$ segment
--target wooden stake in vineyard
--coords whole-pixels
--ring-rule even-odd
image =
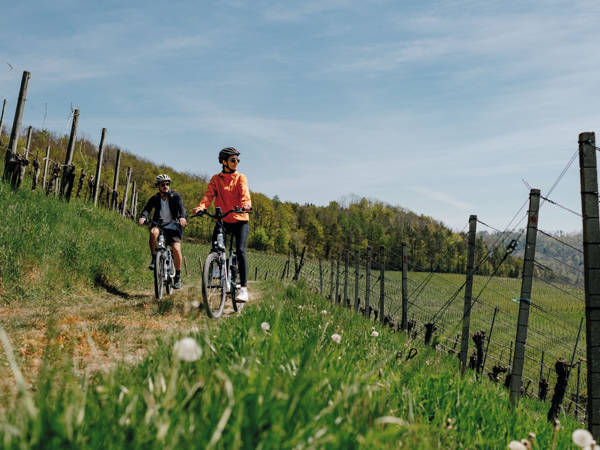
[[[527,337],[528,319],[531,300],[532,284],[535,254],[540,196],[540,189],[532,189],[530,192],[527,231],[523,265],[521,294],[519,300],[519,312],[512,367],[511,373],[510,392],[510,399],[513,406],[517,407],[519,399],[525,356],[525,348]]]
[[[18,141],[24,108],[26,100],[28,86],[30,78],[30,73],[24,70],[22,77],[18,100],[17,103],[8,148],[5,155],[5,164],[3,178],[6,181],[11,181],[13,174],[13,170],[16,163]]]
[[[408,268],[407,247],[407,243],[402,241],[402,305],[401,330],[407,330],[408,318]]]
[[[587,405],[588,427],[593,436],[600,440],[600,277],[600,230],[598,200],[598,182],[595,134],[591,132],[584,132],[579,135],[579,152],[583,232],[584,268],[587,359],[588,401]]]
[[[462,322],[462,329],[460,355],[459,356],[461,373],[464,373],[467,367],[468,350],[470,334],[470,316],[472,300],[473,275],[474,269],[477,216],[472,214],[469,219],[468,250],[464,302]]]
[[[106,132],[106,128],[102,128],[101,137],[99,145],[97,165],[95,175],[94,200],[93,202],[95,207],[97,206],[98,202],[99,193],[101,182],[101,172],[103,159],[104,149],[104,143]]]
[[[73,111],[72,127],[64,165],[63,169],[60,192],[61,197],[64,197],[68,202],[70,200],[75,173],[75,168],[72,163],[76,141],[76,136],[80,112],[78,108]]]

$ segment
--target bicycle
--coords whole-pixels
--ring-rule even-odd
[[[217,207],[214,214],[203,211],[192,217],[207,216],[216,220],[218,228],[216,241],[212,243],[212,248],[204,263],[202,285],[202,291],[204,303],[209,317],[213,318],[217,318],[221,316],[224,308],[227,294],[231,295],[232,302],[234,311],[239,312],[243,309],[245,302],[240,302],[236,301],[238,268],[237,257],[234,250],[233,241],[233,235],[230,237],[229,256],[227,256],[227,250],[225,244],[225,233],[223,220],[229,213],[247,213],[251,211],[242,210],[238,207],[224,213]]]
[[[163,295],[163,288],[166,288],[167,295],[171,294],[173,290],[175,273],[175,268],[171,248],[167,246],[164,234],[164,228],[170,224],[163,225],[159,222],[147,218],[145,223],[151,228],[157,227],[160,233],[157,242],[154,265],[154,281],[155,295],[156,299],[161,299]]]

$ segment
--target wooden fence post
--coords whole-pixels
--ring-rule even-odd
[[[540,189],[532,189],[530,193],[527,229],[525,251],[523,263],[522,281],[521,294],[519,300],[519,312],[516,336],[515,341],[515,347],[511,372],[510,395],[511,402],[516,408],[519,400],[523,369],[524,364],[530,303],[531,303],[532,282],[534,265],[538,220],[538,216],[540,197]]]
[[[18,177],[16,185],[18,189],[21,185],[25,175],[26,169],[29,163],[28,158],[29,154],[32,135],[32,126],[29,126],[27,132],[26,145],[23,157],[20,160]]]
[[[81,168],[80,171],[80,175],[78,183],[78,186],[76,194],[76,198],[80,198],[81,192],[84,184],[85,176],[86,178],[86,173],[84,172],[84,168]]]
[[[379,319],[382,324],[384,323],[384,314],[385,292],[385,248],[382,244],[380,247],[380,289],[379,312]]]
[[[469,218],[468,251],[467,258],[466,279],[463,310],[462,323],[461,346],[459,356],[461,374],[464,374],[467,367],[468,351],[470,335],[470,317],[472,298],[472,289],[473,283],[474,265],[476,238],[477,216],[472,214]]]
[[[487,343],[483,363],[481,369],[481,373],[484,374],[484,371],[487,359],[489,348],[490,343],[494,327],[495,319],[498,311],[498,307],[495,307],[491,325],[490,328],[489,334],[487,339]]]
[[[344,252],[344,278],[343,297],[342,301],[344,307],[348,305],[348,287],[349,265],[349,250],[347,247]]]
[[[360,260],[360,250],[357,249],[355,252],[355,286],[354,293],[355,291],[354,307],[354,311],[357,312],[359,308],[359,276],[360,266],[359,268]]]
[[[371,285],[370,287],[371,281],[371,270],[372,250],[369,245],[367,248],[367,257],[366,274],[366,278],[365,283],[366,281],[365,302],[365,311],[364,313],[365,317],[370,318],[370,293]]]
[[[110,207],[110,209],[114,210],[117,208],[118,190],[119,171],[120,167],[121,155],[121,151],[122,150],[118,149],[116,159],[115,166],[114,181],[113,179],[112,197]]]
[[[133,214],[134,214],[134,218],[138,217],[137,216],[137,215],[138,197],[139,193],[137,190],[135,193],[135,200]]]
[[[5,164],[3,178],[6,181],[10,181],[12,177],[16,161],[18,140],[22,121],[22,117],[26,99],[28,86],[30,78],[30,72],[24,71],[22,77],[19,94],[10,137],[8,148],[5,155]]]
[[[76,136],[80,112],[79,109],[75,109],[73,113],[72,127],[62,175],[60,195],[68,201],[70,201],[74,176],[74,167],[72,164],[73,157],[76,141]]]
[[[123,207],[121,212],[122,216],[126,215],[127,204],[129,193],[131,178],[131,167],[128,167],[127,170],[126,181],[126,185],[123,202]]]
[[[7,101],[5,98],[3,101],[2,111],[0,117],[0,142],[3,132],[3,123],[4,119],[5,111]]]
[[[93,202],[96,208],[98,204],[99,191],[101,183],[101,172],[103,160],[104,148],[104,143],[106,132],[106,128],[102,128],[101,137],[98,150],[98,154],[97,165],[95,175],[94,199]]]
[[[402,310],[401,325],[401,329],[406,331],[408,324],[408,268],[407,247],[407,243],[402,241]]]
[[[599,222],[597,164],[595,137],[594,132],[586,132],[579,135],[579,152],[583,232],[584,268],[587,365],[588,400],[587,405],[588,429],[596,439],[600,439],[600,357],[600,304],[600,226]]]
[[[49,163],[50,155],[50,145],[48,145],[46,151],[46,156],[44,159],[44,165],[43,178],[42,185],[43,189],[46,189],[47,176]]]
[[[35,191],[38,185],[40,172],[41,171],[40,162],[36,154],[35,158],[32,163],[33,167],[33,175],[32,186],[32,190]]]
[[[135,210],[134,205],[136,204],[137,200],[136,182],[137,181],[133,180],[132,185],[132,192],[131,205],[129,210],[132,217],[135,221]]]

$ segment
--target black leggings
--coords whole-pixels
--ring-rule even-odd
[[[236,253],[238,264],[240,279],[240,283],[242,287],[247,286],[247,280],[248,268],[246,250],[247,242],[249,234],[249,226],[248,221],[237,221],[239,222],[230,223],[224,222],[224,228],[227,235],[232,235],[235,237],[236,245]],[[216,241],[219,227],[215,226],[213,233],[212,242]]]

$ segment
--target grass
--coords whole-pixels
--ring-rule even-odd
[[[15,345],[17,365],[11,364],[6,353],[0,353],[0,375],[5,382],[17,379],[17,366],[24,372],[24,384],[14,384],[20,396],[7,396],[0,408],[0,437],[6,447],[156,447],[315,448],[361,447],[368,448],[498,448],[533,431],[538,435],[538,448],[550,448],[554,434],[544,420],[548,405],[524,398],[515,415],[508,406],[506,393],[501,387],[457,376],[456,360],[382,328],[378,339],[370,337],[372,323],[309,292],[318,289],[318,264],[309,260],[301,274],[301,286],[284,286],[272,280],[263,284],[266,291],[259,305],[247,307],[242,315],[216,322],[184,311],[197,292],[181,293],[158,303],[151,298],[152,275],[147,269],[147,231],[109,211],[98,210],[76,200],[69,204],[24,189],[14,192],[0,182],[0,196],[5,219],[0,224],[0,296],[3,302],[0,321]],[[424,323],[464,280],[464,275],[438,274],[418,298],[416,288],[426,273],[410,273],[411,314]],[[505,310],[493,340],[513,339],[516,304],[510,301],[519,293],[519,280],[493,279],[484,300]],[[531,347],[567,354],[573,332],[532,311]],[[280,279],[287,257],[249,252],[249,279]],[[557,314],[579,316],[581,306],[568,295],[557,300],[556,291],[534,288],[535,302]],[[201,343],[205,356],[198,362],[185,364],[172,358],[173,339],[190,334]],[[200,279],[200,265],[209,247],[184,244],[189,270],[188,284]],[[437,338],[446,345],[452,340],[462,302],[460,295],[445,315],[445,328]],[[398,308],[398,272],[389,271],[387,308]],[[487,328],[490,320],[489,306],[474,309],[472,329]],[[565,418],[565,430],[558,433],[559,448],[567,447],[575,421]],[[420,348],[417,357],[409,362],[395,357],[413,346]],[[506,346],[491,347],[492,357],[508,361]],[[526,363],[526,374],[534,378],[538,366]],[[555,343],[546,341],[535,330],[554,335]],[[335,331],[343,336],[340,346],[329,338]],[[272,325],[267,334],[259,326],[264,320]],[[475,294],[486,279],[476,277]],[[378,293],[376,285],[370,301],[377,304]],[[329,292],[326,263],[324,281],[325,292]]]
[[[268,281],[261,302],[247,307],[243,313],[227,320],[200,322],[198,328],[167,339],[138,365],[120,365],[113,371],[77,376],[66,357],[63,365],[50,365],[43,370],[34,392],[22,390],[21,406],[0,417],[0,437],[7,449],[42,445],[46,448],[81,447],[86,448],[367,448],[504,448],[510,440],[525,438],[530,431],[537,435],[537,448],[551,448],[555,432],[545,420],[545,408],[524,398],[516,411],[511,410],[505,389],[476,381],[470,373],[461,378],[456,369],[456,359],[444,353],[418,345],[351,312],[313,295],[302,285],[290,286]],[[203,356],[193,363],[175,359],[172,350],[176,338],[191,335],[203,348]],[[570,448],[570,432],[578,425],[567,418],[556,436],[558,448]],[[419,349],[416,358],[406,361],[404,355],[413,345]],[[340,345],[331,340],[333,332],[343,336]],[[60,353],[59,349],[49,345],[47,354]],[[263,322],[271,324],[267,333],[260,327]],[[378,337],[371,336],[373,326],[380,333]]]
[[[539,278],[534,280],[532,291],[533,304],[530,310],[528,336],[524,369],[524,386],[529,385],[529,394],[536,396],[542,356],[544,351],[544,368],[543,375],[551,384],[551,394],[556,377],[553,368],[555,361],[560,358],[570,361],[575,344],[580,319],[584,316],[584,294],[582,288],[556,283],[551,284]],[[424,335],[423,324],[434,320],[437,328],[434,338],[447,347],[459,349],[464,299],[464,287],[465,275],[435,273],[422,290],[422,282],[428,278],[428,272],[408,272],[409,319],[417,320],[420,337]],[[513,300],[520,297],[521,279],[480,276],[474,275],[473,298],[477,297],[480,301],[473,304],[471,312],[471,334],[478,330],[484,330],[489,335],[494,309],[498,306],[486,369],[486,373],[494,365],[510,367],[512,363],[510,359],[512,344],[515,338],[519,304]],[[386,270],[386,314],[391,314],[399,322],[401,313],[401,272],[396,270]],[[320,289],[318,261],[308,260],[300,277],[316,292]],[[370,304],[377,308],[379,303],[379,271],[372,271]],[[328,295],[331,287],[330,263],[323,263],[324,293]],[[583,328],[577,350],[575,362],[586,357],[585,328]],[[571,409],[570,395],[575,395],[577,380],[575,373],[569,380],[568,396],[564,404]],[[353,302],[355,294],[355,281],[354,268],[349,269],[348,295]],[[361,266],[359,282],[359,296],[363,305],[366,289],[365,272]],[[585,395],[587,374],[584,361],[581,373],[581,396]],[[343,294],[344,276],[342,263],[339,292]],[[444,314],[440,314],[441,306],[452,299]],[[470,341],[470,350],[474,350],[474,343]]]

